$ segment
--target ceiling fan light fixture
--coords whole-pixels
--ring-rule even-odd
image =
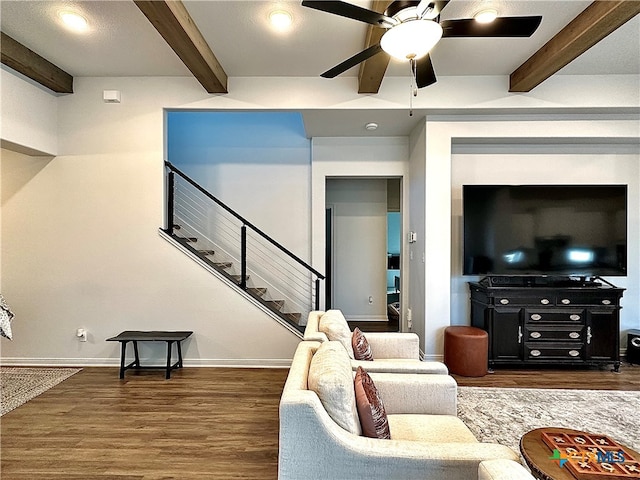
[[[383,50],[391,56],[399,60],[405,61],[411,59],[416,60],[425,56],[438,42],[441,38],[443,33],[442,27],[436,22],[429,20],[412,20],[398,25],[385,32],[381,39],[380,44]]]
[[[479,23],[483,23],[483,24],[492,22],[497,18],[498,14],[497,10],[493,9],[485,9],[480,11],[474,15],[474,19]]]

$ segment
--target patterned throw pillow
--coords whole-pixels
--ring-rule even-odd
[[[316,393],[329,416],[340,426],[351,433],[361,435],[361,430],[356,403],[353,380],[353,373],[350,360],[343,346],[338,341],[329,341],[321,343],[311,360],[308,375],[308,388]]]
[[[370,346],[365,336],[358,327],[355,328],[352,335],[352,346],[354,353],[354,360],[372,361],[373,357]]]
[[[351,341],[352,339],[352,333],[344,316],[340,310],[336,309],[326,311],[320,318],[319,321],[318,330],[324,333],[330,341],[339,341],[345,348],[350,358],[354,359],[354,355]]]
[[[387,417],[382,400],[372,380],[366,371],[362,367],[358,367],[354,380],[356,403],[363,435],[370,438],[389,439],[391,438],[389,426]]]

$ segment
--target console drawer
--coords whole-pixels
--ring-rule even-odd
[[[584,361],[584,344],[552,343],[539,343],[527,342],[525,345],[525,359],[530,361],[539,360],[561,360]]]
[[[554,295],[539,293],[541,294],[535,294],[524,296],[511,295],[497,296],[494,297],[494,305],[499,306],[530,306],[532,305],[551,306],[555,305],[556,299]]]
[[[585,332],[584,325],[577,325],[573,326],[567,325],[545,325],[527,324],[525,327],[525,335],[526,341],[545,342],[570,342],[583,343],[585,338]]]
[[[569,323],[573,324],[584,323],[586,317],[585,314],[585,310],[579,309],[535,309],[525,309],[525,322],[529,323],[530,322],[535,323],[539,322],[560,323]]]
[[[591,292],[587,293],[573,292],[558,292],[557,305],[578,305],[601,306],[610,306],[614,307],[618,305],[618,295],[607,292]]]

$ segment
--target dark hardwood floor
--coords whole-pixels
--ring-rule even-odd
[[[165,380],[161,369],[127,373],[125,380],[118,380],[118,367],[95,367],[87,368],[38,397],[2,417],[0,424],[1,459],[0,476],[3,480],[132,480],[277,479],[278,403],[288,369],[187,368],[173,372],[170,380]],[[536,387],[640,390],[640,366],[623,365],[618,374],[605,370],[500,370],[481,378],[455,377],[460,385],[515,387]]]

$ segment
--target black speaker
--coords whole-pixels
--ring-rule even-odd
[[[629,330],[627,337],[627,350],[626,354],[628,362],[632,364],[640,364],[640,330]]]

